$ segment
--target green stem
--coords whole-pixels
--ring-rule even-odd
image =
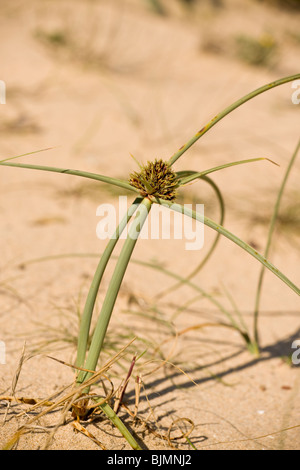
[[[216,306],[228,319],[232,327],[239,332],[248,345],[250,342],[249,336],[247,332],[247,329],[243,330],[237,323],[234,318],[229,311],[225,309],[223,305],[213,296],[209,294],[196,284],[189,280],[158,265],[153,263],[132,259],[132,263],[152,269],[156,270],[161,273],[174,279],[198,292],[205,298],[210,302]],[[155,297],[160,298],[160,294]],[[225,324],[224,324],[224,326],[230,326]]]
[[[277,164],[268,158],[264,157],[257,157],[255,158],[236,161],[220,165],[219,166],[208,169],[201,172],[189,171],[190,172],[179,172],[180,176],[180,173],[184,173],[187,175],[180,177],[182,178],[179,177],[179,180],[180,186],[183,186],[195,180],[195,179],[202,178],[206,175],[226,168],[243,164],[255,162],[263,160],[266,160],[276,165],[278,165]]]
[[[130,262],[134,264],[156,270],[161,273],[172,278],[177,281],[181,284],[185,284],[206,298],[228,317],[234,328],[235,328],[241,333],[244,338],[246,334],[240,329],[229,312],[212,296],[208,294],[202,289],[197,285],[175,273],[171,272],[157,264],[143,261],[131,258]],[[72,253],[66,254],[39,258],[22,263],[26,265],[32,263],[41,262],[70,257],[98,257],[98,254],[88,253]],[[157,298],[161,297],[159,293],[156,297]],[[113,254],[111,258],[116,258]]]
[[[109,241],[103,253],[99,262],[90,287],[81,320],[78,341],[78,346],[76,364],[79,367],[83,367],[85,359],[89,336],[90,326],[95,304],[99,289],[100,284],[108,262],[117,243],[121,235],[140,202],[141,202],[141,198],[136,198]]]
[[[268,257],[269,252],[271,244],[272,237],[274,230],[276,221],[278,214],[280,204],[285,186],[286,186],[287,180],[300,148],[300,139],[290,161],[283,179],[281,186],[279,190],[275,204],[273,213],[269,228],[267,242],[264,254],[265,257]],[[262,286],[264,274],[265,270],[263,265],[262,267],[259,278],[256,296],[255,302],[254,319],[254,338],[258,351],[259,349],[259,339],[258,326],[259,306]]]
[[[114,185],[130,191],[138,192],[138,190],[132,186],[127,182],[122,180],[101,175],[79,170],[67,169],[45,166],[26,164],[18,163],[14,163],[0,162],[0,166],[5,166],[19,168],[31,169],[44,171],[51,172],[68,174],[82,177],[99,181]]]
[[[94,333],[90,349],[85,364],[85,368],[91,370],[95,370],[98,362],[106,332],[111,316],[121,285],[124,275],[137,240],[151,207],[150,199],[144,198],[139,206],[137,214],[131,227],[118,260],[104,301]],[[135,450],[142,450],[126,427],[108,403],[105,402],[99,405],[102,410],[110,420],[119,430],[130,445]],[[110,257],[114,246],[114,240],[110,240],[105,256],[96,274],[95,284],[92,288],[90,299],[92,306],[96,290],[97,284],[101,276],[101,273]],[[87,380],[93,373],[82,372],[78,374],[77,383],[81,383]],[[128,221],[128,213],[116,232],[120,235],[123,224],[124,228]],[[86,342],[86,333],[89,325],[85,324],[83,328],[85,337],[83,337]],[[87,313],[87,323],[90,321],[89,316],[91,312]],[[90,387],[86,387],[88,388],[81,393],[87,393]],[[83,360],[81,355],[79,360]]]
[[[216,194],[219,201],[221,214],[219,223],[222,225],[224,221],[225,211],[225,207],[224,200],[220,191],[217,185],[208,177],[203,175],[198,177],[198,179],[202,179],[211,185]],[[210,248],[208,252],[204,258],[200,263],[185,279],[189,280],[196,276],[197,273],[201,270],[208,260],[212,254],[215,249],[218,242],[221,234],[217,233],[213,243]],[[172,286],[161,292],[157,298],[161,298],[166,295],[178,288],[179,288],[182,282],[175,284]],[[197,172],[193,171],[185,172],[191,175]]]
[[[295,292],[300,296],[300,289],[272,264],[265,257],[260,254],[249,245],[245,242],[220,225],[205,216],[179,204],[177,204],[160,199],[156,199],[156,202],[182,214],[186,215],[195,219],[201,222],[220,233],[227,238],[232,241],[243,249],[256,259],[266,267],[286,284]]]
[[[220,191],[218,187],[211,178],[203,175],[198,178],[205,181],[209,184],[211,185],[217,196],[220,206],[220,220],[219,224],[223,226],[225,214],[225,207],[224,200]],[[201,262],[187,277],[188,281],[192,278],[202,269],[204,265],[208,260],[213,252],[219,240],[221,234],[219,233],[218,232],[213,243],[209,251],[205,257]]]
[[[292,76],[285,77],[270,83],[259,88],[246,95],[232,104],[214,117],[213,119],[198,132],[169,159],[169,164],[172,165],[181,157],[183,153],[187,150],[201,137],[218,122],[231,112],[249,100],[266,91],[278,86],[297,79],[300,79],[300,75],[299,73]]]
[[[93,336],[91,344],[85,364],[85,368],[89,370],[95,370],[98,362],[102,347],[106,332],[111,316],[122,282],[124,276],[133,251],[138,237],[146,220],[152,204],[148,198],[144,198],[137,210],[137,214],[129,230],[129,232],[119,257],[106,294]],[[87,380],[91,375],[91,373],[85,372],[81,372],[78,376],[77,382],[81,383]]]
[[[135,440],[122,421],[108,404],[109,403],[105,403],[101,405],[102,412],[103,411],[113,424],[117,427],[129,444],[134,450],[142,450],[141,448]]]

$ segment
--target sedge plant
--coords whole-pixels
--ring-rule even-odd
[[[300,295],[300,289],[267,259],[266,254],[261,254],[248,244],[225,228],[223,224],[223,217],[219,223],[176,202],[177,191],[196,179],[211,183],[217,194],[222,208],[224,208],[220,190],[207,175],[237,165],[257,162],[268,158],[255,158],[227,163],[202,171],[176,171],[174,167],[179,158],[207,132],[222,119],[237,108],[258,95],[276,87],[295,80],[300,79],[300,74],[295,74],[269,83],[251,92],[227,107],[213,118],[175,153],[167,160],[157,159],[144,165],[139,164],[139,169],[130,175],[128,181],[85,171],[21,163],[13,163],[9,160],[18,157],[13,157],[0,162],[1,166],[39,170],[77,176],[94,180],[116,186],[123,189],[129,190],[135,195],[135,199],[109,241],[98,263],[87,297],[81,321],[78,339],[76,366],[78,371],[76,381],[77,385],[81,392],[82,396],[88,396],[90,387],[90,380],[97,366],[110,320],[120,289],[121,285],[139,236],[153,204],[159,204],[194,219],[215,231],[218,237],[223,236],[230,240],[262,264],[263,269],[268,269],[291,289],[296,295]],[[95,308],[95,304],[102,278],[108,263],[113,256],[113,251],[123,232],[130,222],[128,234],[116,263],[96,324],[89,347],[88,348],[91,323]],[[138,444],[117,415],[106,401],[101,400],[98,405],[106,415],[118,428],[127,440],[133,449],[140,449]]]

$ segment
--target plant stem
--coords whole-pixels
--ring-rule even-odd
[[[180,183],[180,186],[184,186],[189,183],[195,180],[195,179],[202,178],[206,175],[223,169],[238,165],[255,162],[263,160],[266,160],[276,165],[278,165],[276,163],[268,158],[264,157],[258,157],[254,158],[248,159],[237,161],[236,161],[224,164],[205,170],[201,172],[190,171],[188,172],[182,172],[176,173],[180,175],[180,173],[185,173],[186,175],[180,178],[179,176]]]
[[[51,172],[68,174],[82,177],[99,181],[114,185],[130,191],[138,192],[138,190],[132,186],[126,181],[119,179],[105,176],[80,170],[66,169],[54,167],[35,165],[30,164],[14,163],[0,162],[0,166],[6,166],[10,167],[31,169]]]
[[[207,176],[201,175],[203,176],[198,176],[198,179],[203,180],[210,184],[217,196],[220,206],[220,212],[221,212],[219,225],[223,225],[224,221],[225,213],[225,205],[223,197],[218,187],[211,178]],[[215,239],[213,243],[208,252],[204,258],[200,263],[185,279],[189,280],[196,276],[196,275],[203,267],[205,265],[215,249],[220,238],[221,234],[217,232]],[[161,292],[157,298],[161,298],[166,295],[178,288],[179,288],[182,283],[183,282],[179,282]],[[191,171],[187,173],[191,174],[197,173],[192,171]]]
[[[270,83],[259,88],[246,95],[232,104],[214,117],[211,121],[207,124],[198,132],[169,159],[169,164],[172,165],[181,157],[183,153],[187,150],[201,137],[218,122],[227,115],[234,110],[249,100],[266,91],[271,89],[275,87],[300,78],[300,74],[299,73],[292,76],[285,77]]]
[[[83,367],[85,359],[87,348],[91,321],[97,296],[102,278],[108,262],[117,243],[119,238],[141,201],[141,198],[136,198],[109,241],[103,253],[99,262],[90,287],[81,320],[78,340],[78,344],[76,366]]]
[[[91,346],[86,361],[85,368],[91,370],[95,370],[98,362],[106,332],[111,316],[121,285],[127,267],[138,237],[146,220],[152,204],[148,198],[144,198],[139,206],[135,219],[129,230],[129,232],[116,265],[99,317],[93,336]],[[105,402],[99,405],[102,410],[110,420],[119,430],[130,445],[135,450],[142,450],[126,427],[108,403]],[[103,262],[99,261],[101,266],[96,274],[96,279],[95,286],[92,287],[92,292],[90,296],[91,306],[96,292],[96,285],[99,280],[104,264],[106,265],[111,255],[115,240],[111,239],[109,243]],[[86,381],[93,373],[83,372],[78,373],[77,382],[79,384]],[[120,230],[128,214],[116,231],[120,234]],[[88,387],[81,393],[88,393],[90,387]],[[87,330],[87,324],[82,328],[85,329],[84,336]],[[86,315],[88,321],[90,312]],[[86,336],[83,340],[86,341]],[[83,360],[81,355],[80,360]]]
[[[300,148],[300,140],[299,140],[285,173],[281,186],[278,193],[273,212],[269,228],[267,242],[264,254],[265,257],[268,257],[269,252],[276,221],[278,214],[279,208],[283,193],[287,180]],[[257,349],[257,352],[259,352],[259,339],[258,326],[259,306],[262,286],[265,269],[263,265],[260,272],[255,302],[254,317],[254,338]]]
[[[113,410],[107,403],[105,403],[101,405],[101,410],[105,413],[110,420],[119,430],[122,434],[123,436],[134,450],[142,450],[141,448],[135,440],[124,424],[121,420]]]
[[[164,200],[160,199],[156,199],[156,202],[182,214],[186,215],[195,219],[201,222],[220,233],[227,238],[242,248],[251,255],[259,261],[266,267],[274,274],[290,287],[293,291],[300,295],[300,289],[291,281],[277,268],[264,257],[245,242],[222,226],[213,221],[207,217],[179,204],[174,203]]]
[[[144,198],[137,210],[137,214],[129,230],[129,232],[119,257],[106,294],[93,336],[87,359],[85,363],[85,368],[89,370],[95,370],[101,351],[106,332],[111,316],[122,282],[124,276],[133,251],[138,237],[146,220],[152,204],[148,198]],[[77,382],[81,383],[88,379],[92,374],[88,372],[81,372],[78,376]]]

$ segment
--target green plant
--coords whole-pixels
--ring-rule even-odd
[[[220,191],[207,175],[220,170],[234,166],[269,159],[263,158],[255,158],[228,163],[199,172],[195,171],[174,171],[173,166],[176,162],[192,145],[218,122],[238,107],[262,93],[275,87],[300,78],[299,74],[277,80],[261,87],[248,94],[225,109],[217,115],[173,155],[168,161],[158,160],[140,166],[140,171],[133,173],[127,181],[84,171],[21,163],[12,163],[7,161],[17,157],[1,160],[0,165],[18,168],[25,168],[73,175],[107,183],[135,193],[136,197],[134,201],[108,243],[104,252],[101,257],[89,290],[82,316],[78,342],[76,365],[78,372],[77,379],[78,397],[83,397],[83,409],[85,399],[90,397],[89,392],[97,366],[108,326],[123,279],[140,233],[153,204],[159,204],[194,219],[216,231],[218,236],[223,235],[244,250],[261,263],[263,267],[268,269],[295,292],[298,296],[300,292],[298,287],[262,255],[249,245],[228,230],[221,224],[175,202],[177,190],[182,187],[197,179],[203,180],[212,184],[218,196],[221,207],[224,207]],[[92,317],[100,284],[107,265],[112,256],[115,247],[134,214],[136,216],[130,226],[128,234],[119,256],[98,318],[89,349],[88,344]],[[99,401],[99,407],[119,429],[134,449],[141,449],[137,443],[116,414],[111,408],[106,400],[95,399]],[[251,340],[240,327],[236,325],[247,343]],[[176,277],[179,281],[191,284],[191,281]]]
[[[272,238],[274,231],[277,218],[284,190],[290,173],[292,169],[296,159],[298,153],[300,148],[300,139],[287,167],[283,180],[281,185],[276,199],[272,216],[269,228],[267,242],[264,254],[265,257],[268,257],[271,245]],[[255,301],[254,314],[254,344],[255,350],[259,350],[259,331],[258,327],[259,307],[262,289],[263,280],[265,272],[264,267],[262,267],[259,278],[258,283]]]

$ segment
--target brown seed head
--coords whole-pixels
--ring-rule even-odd
[[[168,163],[162,160],[156,160],[153,162],[149,162],[144,166],[141,167],[141,171],[130,174],[129,184],[138,189],[143,197],[150,196],[154,196],[162,199],[171,200],[176,199],[176,190],[178,186],[178,183],[176,175],[171,168]]]

